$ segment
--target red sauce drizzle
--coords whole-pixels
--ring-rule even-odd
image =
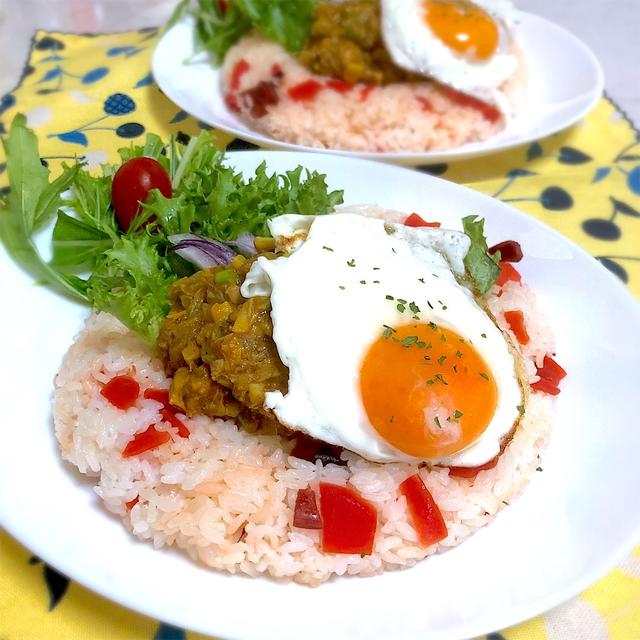
[[[492,123],[496,122],[501,118],[501,114],[497,108],[474,97],[467,95],[447,86],[443,91],[445,96],[457,105],[470,107],[480,112],[485,119]]]

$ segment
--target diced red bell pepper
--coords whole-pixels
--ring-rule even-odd
[[[313,489],[298,489],[294,511],[293,524],[296,527],[306,529],[322,529],[322,520],[317,505],[315,493]]]
[[[127,511],[131,511],[131,510],[139,501],[139,496],[136,496],[135,498],[125,504]]]
[[[164,407],[161,411],[161,415],[163,420],[170,423],[177,431],[179,436],[183,438],[188,438],[190,434],[189,430],[179,418],[175,414],[169,407]]]
[[[156,448],[170,441],[171,439],[170,433],[166,431],[158,431],[154,425],[150,425],[147,430],[134,436],[125,447],[121,455],[125,458],[132,457]]]
[[[322,84],[312,79],[310,79],[294,86],[288,90],[288,94],[291,99],[298,102],[306,102],[314,100],[317,95],[324,87]]]
[[[283,70],[280,64],[276,63],[274,63],[271,68],[271,75],[277,77],[282,77],[284,74]]]
[[[326,86],[339,93],[343,94],[348,92],[352,90],[355,85],[340,79],[330,79],[326,81]]]
[[[537,374],[542,378],[556,385],[567,375],[566,371],[549,355],[545,355],[543,362],[543,366],[541,368],[537,368]]]
[[[434,544],[446,538],[448,534],[447,528],[441,513],[438,507],[419,474],[414,474],[400,484],[399,489],[406,499],[410,518],[413,526],[416,531],[420,545],[426,547]]]
[[[248,62],[244,59],[240,59],[235,65],[232,70],[230,78],[230,87],[233,92],[237,92],[240,86],[241,78],[250,70],[250,66]]]
[[[320,511],[323,524],[321,545],[323,552],[341,554],[361,554],[370,555],[372,552],[377,523],[377,511],[373,504],[363,498],[350,488],[330,483],[320,483]]]
[[[166,406],[170,406],[169,395],[169,389],[164,389],[148,388],[143,391],[143,397],[146,399],[150,399],[161,403]]]
[[[524,346],[531,341],[526,329],[523,312],[519,310],[509,311],[504,313],[505,319],[511,330],[520,344]]]
[[[375,88],[375,85],[367,85],[362,88],[362,89],[360,93],[360,98],[359,98],[361,102],[365,102]]]
[[[557,385],[550,381],[542,378],[537,382],[531,384],[531,388],[536,391],[539,391],[551,395],[557,395],[561,392]]]
[[[165,389],[148,388],[144,390],[143,395],[145,399],[151,399],[161,403],[164,405],[161,411],[162,420],[169,422],[173,427],[177,429],[179,435],[184,438],[188,438],[190,434],[189,430],[179,418],[177,418],[176,414],[179,410],[170,404],[169,395],[169,391]]]
[[[495,468],[498,462],[499,456],[496,456],[495,458],[482,465],[475,467],[459,467],[455,466],[449,467],[449,476],[470,479],[475,478],[480,471],[487,470]]]
[[[100,392],[113,406],[123,410],[127,409],[134,405],[139,395],[140,389],[139,383],[132,376],[122,375],[118,375],[107,382]]]
[[[410,227],[428,227],[439,228],[442,224],[439,222],[427,222],[420,216],[416,213],[412,213],[404,220],[404,225]]]
[[[241,111],[240,107],[238,104],[237,97],[232,94],[228,94],[224,96],[224,101],[228,109],[233,112],[238,113]]]
[[[497,244],[488,249],[488,253],[492,255],[499,251],[501,261],[509,263],[522,261],[523,255],[522,249],[518,241],[508,240]]]
[[[497,279],[496,278],[496,283],[499,287],[503,287],[506,283],[510,281],[521,282],[521,275],[510,263],[505,261],[500,261],[499,266],[501,271]]]

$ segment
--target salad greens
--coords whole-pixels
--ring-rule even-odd
[[[98,309],[111,312],[132,329],[151,341],[156,338],[160,324],[168,312],[168,288],[177,278],[192,273],[191,266],[170,249],[172,235],[192,233],[222,241],[234,240],[246,234],[269,236],[267,220],[283,213],[327,213],[342,201],[342,191],[329,192],[323,175],[297,168],[282,175],[267,175],[265,162],[257,168],[254,176],[248,180],[223,163],[223,153],[217,150],[209,133],[204,131],[185,145],[172,139],[166,146],[158,136],[149,134],[144,145],[119,150],[122,161],[143,156],[155,158],[167,171],[173,186],[172,198],[167,198],[154,189],[130,229],[125,232],[118,227],[111,203],[111,184],[118,166],[102,165],[102,175],[90,175],[79,161],[70,166],[64,164],[61,176],[51,181],[48,169],[40,161],[36,136],[27,128],[24,116],[17,114],[4,141],[10,186],[9,196],[0,203],[0,239],[15,262],[39,280]],[[49,262],[41,256],[35,244],[35,234],[55,220],[51,233],[52,257]]]
[[[472,241],[468,252],[464,259],[464,263],[480,294],[486,293],[496,281],[501,271],[498,265],[500,258],[499,252],[493,255],[488,254],[488,247],[484,231],[484,220],[473,215],[462,218],[464,232]]]
[[[169,27],[188,13],[195,18],[195,51],[208,51],[215,65],[220,65],[227,51],[244,35],[254,27],[270,39],[280,44],[291,52],[297,53],[302,49],[310,34],[316,0],[197,0],[195,5],[189,0],[181,0],[168,24]]]

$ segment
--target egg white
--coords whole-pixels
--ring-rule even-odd
[[[488,60],[472,62],[448,47],[431,32],[423,17],[423,0],[381,0],[382,10],[382,33],[386,47],[395,64],[404,69],[433,78],[446,85],[496,106],[504,113],[510,112],[510,105],[500,86],[516,72],[518,61],[512,50],[509,34],[516,21],[517,12],[509,0],[473,0],[499,23],[501,35],[498,51]]]
[[[383,331],[383,327],[411,323],[411,315],[399,312],[395,303],[385,299],[387,294],[415,302],[420,308],[420,322],[434,322],[470,339],[491,370],[498,388],[498,405],[489,426],[476,442],[452,456],[428,459],[431,463],[464,466],[478,466],[499,454],[501,441],[513,428],[522,399],[513,356],[500,330],[455,277],[464,275],[464,260],[470,240],[463,232],[431,228],[413,228],[348,213],[323,216],[283,215],[270,221],[270,229],[277,242],[296,237],[292,253],[273,260],[257,258],[240,290],[244,297],[271,296],[273,336],[281,360],[289,369],[288,393],[268,392],[264,402],[282,424],[321,440],[347,448],[374,462],[418,461],[387,443],[370,424],[360,397],[359,373],[364,354]],[[427,300],[444,301],[445,305],[429,309]]]

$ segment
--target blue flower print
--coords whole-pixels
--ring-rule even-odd
[[[122,93],[116,93],[109,96],[104,102],[103,109],[107,115],[125,115],[134,111],[136,107],[134,100],[127,95]]]

